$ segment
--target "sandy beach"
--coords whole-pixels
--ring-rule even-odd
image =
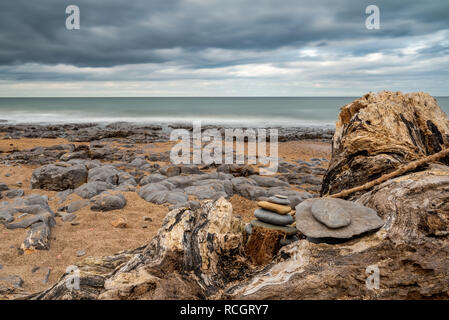
[[[10,230],[0,223],[0,262],[2,266],[0,277],[15,274],[23,280],[22,290],[30,293],[40,291],[52,285],[61,278],[67,267],[78,263],[88,256],[99,256],[110,255],[123,250],[133,249],[149,243],[161,226],[163,220],[172,205],[168,203],[158,205],[145,201],[135,192],[122,192],[127,201],[125,208],[106,212],[91,211],[88,206],[75,211],[77,225],[62,221],[60,217],[56,217],[56,224],[51,230],[51,242],[49,250],[21,251],[20,247],[28,231],[21,229]],[[55,212],[73,202],[82,201],[81,197],[74,193],[62,201],[57,197],[57,192],[31,188],[30,179],[33,172],[39,165],[26,163],[20,164],[3,161],[0,167],[0,181],[8,185],[9,189],[22,189],[25,196],[35,194],[48,196],[50,208]],[[322,158],[329,159],[331,150],[330,143],[311,140],[298,140],[279,143],[279,157],[285,161],[293,163],[298,160],[309,162],[314,158]],[[89,142],[72,142],[62,138],[20,138],[18,139],[0,139],[0,155],[4,159],[9,155],[40,147],[46,148],[58,145],[73,144],[77,147],[84,145],[88,146]],[[229,197],[235,215],[240,215],[246,224],[254,218],[253,213],[257,206],[256,201],[245,198],[237,193]],[[152,155],[168,152],[175,142],[155,142],[151,143],[137,143],[125,150],[130,151],[143,150],[139,155],[149,158]],[[122,217],[126,222],[126,228],[114,228],[111,223]],[[109,146],[124,149],[120,140],[105,143]],[[301,186],[292,185],[292,189],[306,192],[307,183]],[[165,161],[148,161],[163,166],[171,164]],[[50,267],[51,272],[47,283],[43,282]],[[104,163],[111,164],[119,161],[104,160]],[[322,162],[319,167],[326,168],[328,162]],[[2,201],[11,202],[15,200],[3,197]],[[85,251],[84,256],[76,256],[79,251]],[[196,196],[189,196],[189,200],[195,200]],[[203,172],[212,172],[216,169],[208,169]],[[318,192],[309,190],[312,195]],[[6,133],[0,134],[4,138]]]

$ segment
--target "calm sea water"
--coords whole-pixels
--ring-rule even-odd
[[[272,98],[260,98],[0,98],[0,120],[5,120],[11,123],[67,123],[94,122],[105,123],[119,121],[142,123],[190,122],[194,120],[200,120],[204,123],[217,124],[261,126],[334,126],[340,108],[357,97],[324,97],[308,98],[304,97]],[[449,97],[436,98],[445,112],[449,115]]]

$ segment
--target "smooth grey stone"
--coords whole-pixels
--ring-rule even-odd
[[[260,227],[272,230],[275,230],[284,232],[288,235],[293,235],[297,233],[297,229],[295,227],[281,226],[271,224],[263,222],[259,220],[253,220],[251,221],[251,225],[254,229],[254,227]]]
[[[91,201],[92,204],[91,209],[93,211],[109,211],[114,210],[121,209],[126,206],[127,202],[125,197],[120,193],[116,193],[104,192],[92,198]]]
[[[0,191],[4,191],[9,190],[9,188],[6,183],[0,183]]]
[[[4,193],[4,195],[8,198],[22,197],[24,194],[24,190],[20,189],[15,189],[13,190],[9,190]]]
[[[247,234],[251,235],[252,233],[252,225],[250,224],[246,224],[245,226],[245,230]]]
[[[72,213],[77,211],[85,207],[89,204],[89,201],[85,200],[78,200],[73,202],[72,202],[68,205],[67,210],[68,213]]]
[[[288,197],[282,198],[281,198],[277,196],[270,196],[267,201],[270,202],[277,204],[284,205],[290,205],[291,203]]]
[[[74,213],[69,213],[62,215],[61,220],[65,222],[71,222],[75,219],[77,218],[77,214],[76,216]]]
[[[376,230],[383,226],[384,222],[377,214],[375,210],[353,202],[340,199],[325,198],[339,205],[351,216],[351,223],[347,226],[336,229],[329,228],[324,224],[320,222],[313,216],[311,208],[314,202],[321,200],[323,198],[315,198],[313,199],[308,199],[304,201],[296,207],[296,228],[307,237],[314,238],[325,238],[348,239],[366,232]]]
[[[283,226],[288,225],[294,222],[293,218],[290,214],[282,215],[276,213],[260,208],[255,210],[254,214],[256,218],[264,222],[277,225]]]
[[[351,222],[351,215],[344,210],[338,203],[329,199],[318,199],[314,201],[311,207],[311,211],[314,218],[328,227],[333,229],[348,226]]]
[[[290,187],[290,185],[286,182],[274,177],[266,176],[252,175],[248,178],[252,180],[258,185],[262,187],[274,187],[281,186]]]
[[[74,190],[75,193],[81,197],[85,199],[89,199],[109,189],[113,188],[113,185],[102,181],[93,181],[95,182],[90,182],[86,183]]]

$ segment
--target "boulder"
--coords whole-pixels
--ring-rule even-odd
[[[106,191],[96,196],[91,199],[91,211],[109,211],[114,210],[121,209],[125,207],[127,202],[125,197],[121,193],[117,192]]]
[[[118,170],[113,166],[109,165],[104,165],[106,166],[101,166],[90,169],[88,173],[88,181],[91,182],[97,182],[99,181],[114,185],[118,185],[119,181],[119,179],[120,171]]]
[[[36,189],[43,189],[53,191],[63,191],[67,189],[74,189],[87,182],[87,177],[88,173],[86,168],[84,165],[62,166],[60,165],[50,164],[41,167],[33,171],[31,178],[31,188]]]
[[[105,191],[114,187],[113,185],[106,182],[100,181],[93,181],[82,185],[74,190],[75,193],[79,196],[85,199],[89,199]]]

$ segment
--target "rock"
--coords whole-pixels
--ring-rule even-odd
[[[127,223],[126,223],[125,219],[124,219],[120,217],[120,218],[117,219],[112,221],[111,224],[113,227],[118,228],[125,228],[127,227]]]
[[[73,193],[75,191],[72,189],[68,189],[64,191],[62,191],[57,193],[57,197],[59,198],[59,202],[61,203],[65,201],[69,195]]]
[[[68,205],[67,210],[68,213],[72,213],[77,211],[89,205],[89,201],[87,200],[79,200],[72,202]]]
[[[153,221],[151,217],[145,216],[144,215],[143,220],[147,222],[152,222]]]
[[[169,165],[167,166],[165,166],[159,169],[159,172],[163,175],[170,177],[176,176],[181,174],[181,168],[177,166]]]
[[[33,250],[48,250],[50,246],[50,226],[43,222],[38,223],[34,223],[31,228],[31,229],[28,233],[24,242],[21,246],[22,251]]]
[[[52,270],[52,268],[47,268],[47,271],[42,282],[43,284],[47,284]]]
[[[167,177],[163,175],[155,173],[148,176],[147,176],[140,180],[139,184],[142,186],[152,183],[155,183],[160,182],[166,179],[167,179]]]
[[[384,91],[379,93],[370,93],[342,107],[336,127],[336,131],[333,140],[332,156],[327,173],[324,178],[320,195],[332,194],[364,184],[396,169],[400,166],[432,154],[449,147],[449,122],[447,117],[438,105],[436,99],[425,93],[417,93],[403,94],[399,92]],[[440,160],[444,164],[449,165],[449,156]]]
[[[287,205],[288,207],[291,203],[287,196],[275,195],[268,198],[269,203],[270,202],[282,205]]]
[[[325,199],[330,203],[337,203],[345,212],[349,214],[351,223],[345,227],[343,227],[336,229],[331,229],[322,223],[315,219],[311,209],[315,202],[323,200],[321,199],[307,199],[296,207],[296,228],[307,237],[316,238],[325,238],[348,239],[366,232],[376,230],[383,226],[384,222],[377,214],[375,210],[372,209],[353,202],[340,199]],[[320,209],[321,204],[317,205]]]
[[[109,189],[113,189],[113,185],[102,181],[95,181],[93,182],[89,182],[85,184],[82,185],[73,191],[76,193],[76,194],[85,199],[89,199]]]
[[[345,210],[340,206],[339,201],[334,201],[334,199],[316,199],[313,203],[311,207],[311,211],[314,218],[325,225],[329,228],[339,228],[347,226],[351,223],[351,215]]]
[[[264,176],[254,175],[252,175],[248,178],[256,182],[257,185],[264,187],[277,187],[281,186],[290,187],[288,183],[274,177]]]
[[[106,183],[112,185],[118,185],[120,172],[114,166],[110,165],[103,165],[105,166],[101,166],[90,169],[88,173],[88,182],[98,182],[98,181]]]
[[[17,289],[21,288],[24,282],[22,278],[16,275],[11,275],[13,276],[6,276],[0,277],[0,293],[8,288],[8,286],[12,286],[12,287]]]
[[[287,235],[294,235],[298,232],[296,228],[295,227],[291,227],[285,226],[274,225],[257,220],[252,220],[250,224],[254,227],[260,227],[273,230],[281,231],[285,233]]]
[[[63,191],[67,189],[75,189],[87,181],[87,168],[83,165],[75,165],[66,167],[52,164],[41,167],[33,171],[31,178],[31,188],[35,189],[38,188],[53,191]]]
[[[79,257],[83,256],[87,253],[86,252],[85,250],[79,250],[76,252],[76,256]]]
[[[294,236],[286,237],[287,238],[282,238],[280,241],[280,245],[283,246],[290,245],[290,244],[299,240],[299,236],[298,238],[295,234]]]
[[[125,207],[127,202],[125,197],[121,193],[115,192],[111,192],[107,191],[100,194],[96,196],[91,199],[91,204],[92,202],[91,209],[93,211],[109,211],[114,210],[121,209]]]
[[[7,184],[5,183],[0,183],[0,193],[1,191],[5,191],[9,190],[9,188]]]
[[[63,215],[62,214],[61,220],[65,222],[71,222],[77,218],[77,217],[78,216],[73,213],[68,213]]]
[[[264,209],[275,212],[279,214],[284,215],[290,212],[291,211],[291,207],[287,205],[281,205],[273,203],[266,201],[260,201],[256,203],[259,204],[257,205]]]
[[[170,191],[166,184],[158,183],[150,183],[140,188],[138,192],[139,196],[145,200],[145,201],[150,202],[157,204],[162,204],[168,202],[174,204],[180,204],[184,203],[189,200],[187,196],[182,190],[174,191]],[[169,187],[172,188],[172,186]]]
[[[288,225],[294,222],[294,220],[292,216],[288,214],[282,215],[266,210],[260,208],[255,210],[254,214],[256,218],[264,222],[271,224],[282,226]]]
[[[71,222],[72,227],[73,226],[77,226],[80,225],[80,222],[75,221]]]
[[[185,175],[196,174],[200,174],[202,173],[199,168],[195,165],[184,165],[180,167],[181,170],[181,174],[187,174]]]

